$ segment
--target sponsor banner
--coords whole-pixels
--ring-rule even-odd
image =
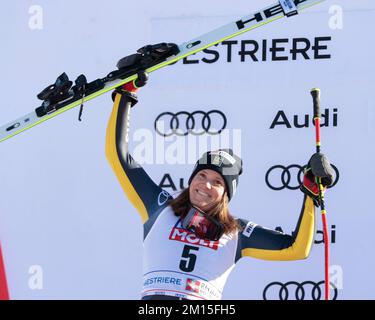
[[[290,63],[296,61],[321,60],[331,60],[330,48],[332,40],[332,36],[320,36],[312,38],[281,38],[254,40],[255,39],[235,40],[228,40],[210,48],[202,51],[200,60],[193,56],[188,57],[182,60],[182,65],[213,64],[255,63],[266,62],[283,62]]]
[[[188,274],[171,271],[156,271],[143,275],[143,285],[142,296],[153,295],[164,295],[187,298],[194,300],[217,300],[221,298],[221,292],[205,280],[201,278],[196,277],[192,274]]]

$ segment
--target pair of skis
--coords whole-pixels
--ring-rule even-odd
[[[260,10],[189,41],[179,45],[168,43],[162,43],[143,47],[134,54],[121,59],[117,65],[118,70],[113,71],[103,78],[88,82],[84,75],[80,75],[73,84],[65,73],[59,76],[54,84],[45,88],[37,97],[44,102],[32,112],[18,119],[0,127],[0,142],[4,141],[62,113],[77,106],[81,105],[80,116],[81,117],[83,103],[93,99],[102,94],[112,90],[132,80],[136,79],[138,71],[145,70],[150,73],[226,40],[234,37],[284,17],[290,17],[305,9],[324,1],[325,0],[279,0],[278,2]]]

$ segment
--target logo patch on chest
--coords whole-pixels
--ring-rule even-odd
[[[206,247],[215,250],[217,250],[219,246],[219,241],[212,241],[204,239],[199,238],[198,236],[191,232],[185,229],[176,226],[174,227],[173,227],[169,237],[169,241],[170,240],[178,241],[190,244],[195,245]]]

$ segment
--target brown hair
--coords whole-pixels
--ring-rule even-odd
[[[211,208],[206,214],[214,218],[223,225],[225,234],[229,234],[238,231],[239,225],[235,218],[231,215],[228,209],[228,197],[226,192],[225,192],[220,202]],[[187,214],[190,208],[191,208],[189,192],[189,188],[187,188],[182,191],[180,195],[174,199],[170,200],[169,204],[174,212],[176,216],[180,216],[182,220]]]

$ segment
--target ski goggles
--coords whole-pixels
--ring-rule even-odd
[[[182,226],[183,228],[196,234],[199,238],[204,239],[215,241],[219,240],[223,234],[224,230],[223,225],[202,211],[194,207],[193,206],[185,217],[182,222]]]

